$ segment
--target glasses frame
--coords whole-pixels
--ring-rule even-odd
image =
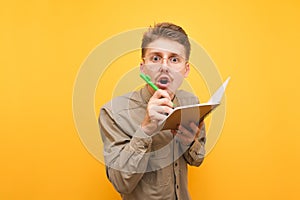
[[[165,59],[166,60],[168,61],[166,62],[168,66],[169,67],[180,71],[188,62],[184,57],[176,54],[172,55],[168,57],[164,57],[158,54],[153,54],[155,55],[146,56],[142,58],[145,63],[145,64],[156,65],[163,65]],[[181,59],[182,61],[179,63],[172,63],[171,59],[175,57],[177,57]],[[159,58],[162,59],[154,63],[151,59],[155,56],[161,57]]]

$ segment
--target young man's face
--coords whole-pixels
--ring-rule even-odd
[[[190,70],[189,65],[186,59],[185,54],[185,47],[179,43],[168,39],[160,38],[148,44],[141,66],[141,71],[151,77],[151,81],[160,89],[167,90],[171,97],[180,86],[183,80],[188,74]],[[151,93],[155,93],[152,88],[148,87]]]

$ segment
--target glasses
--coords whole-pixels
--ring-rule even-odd
[[[169,67],[172,68],[177,71],[180,71],[183,67],[186,62],[186,60],[182,57],[178,55],[175,55],[165,58],[159,55],[149,55],[143,58],[143,59],[146,64],[151,64],[155,65],[159,64],[163,64],[164,60],[166,60]]]

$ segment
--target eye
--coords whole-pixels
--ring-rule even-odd
[[[151,57],[151,61],[155,63],[160,62],[161,58],[160,56],[156,55],[155,55]]]
[[[171,57],[170,60],[170,62],[176,64],[180,62],[180,58],[178,57]]]

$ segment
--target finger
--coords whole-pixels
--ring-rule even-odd
[[[173,110],[173,109],[167,106],[152,106],[150,109],[150,113],[153,113],[153,115],[156,111],[156,113],[167,114],[171,113]]]
[[[171,107],[169,108],[173,108],[173,104],[171,100],[167,98],[160,98],[162,99],[158,99],[154,102],[156,102],[160,105],[165,105]]]
[[[170,101],[171,99],[167,91],[159,89],[160,90],[158,90],[153,94],[153,98],[154,97],[158,99],[163,97],[164,98],[168,98]]]
[[[167,116],[164,114],[159,113],[155,113],[156,114],[152,114],[150,117],[151,120],[156,120],[158,122],[159,121],[163,121]]]
[[[199,131],[199,129],[197,125],[193,122],[191,122],[190,125],[190,127],[194,134],[198,133]]]
[[[173,104],[171,100],[170,102],[170,100],[166,98],[161,98],[163,99],[151,99],[148,104],[149,105],[155,105],[160,106],[164,105],[169,107],[172,108],[173,108]]]
[[[186,139],[186,136],[183,135],[182,132],[177,131],[176,134],[177,132],[176,136],[180,141],[184,141],[185,143]]]
[[[193,140],[193,137],[189,137],[184,134],[183,132],[179,131],[177,131],[177,133],[175,137],[179,139],[179,140],[182,144],[187,145],[191,144]]]
[[[158,99],[154,97],[151,97],[150,101],[149,101],[148,105],[157,105],[162,106],[160,105],[165,105],[171,108],[173,108],[173,104],[171,100],[167,98],[164,98]]]
[[[178,129],[182,134],[183,135],[190,138],[194,138],[194,134],[192,133],[184,127],[181,125],[179,125]]]
[[[168,115],[169,111],[168,109],[169,109],[171,108],[164,106],[166,107],[159,106],[155,106],[157,107],[152,107],[149,111],[149,118],[152,120],[156,120],[161,121],[163,120],[167,117],[166,112]]]

